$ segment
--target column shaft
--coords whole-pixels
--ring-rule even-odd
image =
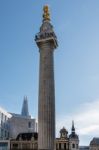
[[[38,141],[38,149],[47,150],[53,150],[54,148],[55,130],[55,98],[54,81],[54,70],[53,49],[51,43],[52,42],[45,42],[40,45],[40,62],[39,79],[39,95],[38,118],[38,134],[39,132]]]

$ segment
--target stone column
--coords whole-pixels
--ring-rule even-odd
[[[43,17],[46,16],[43,19],[43,23],[40,29],[40,32],[37,34],[35,39],[37,44],[39,48],[40,56],[40,61],[39,80],[39,93],[38,112],[38,149],[41,150],[54,150],[55,131],[55,98],[54,79],[54,65],[53,54],[54,50],[57,46],[57,39],[53,31],[53,28],[49,21],[50,21],[49,17],[45,14],[48,13],[44,11],[44,13]],[[45,7],[48,8],[46,5],[44,8],[45,10]]]

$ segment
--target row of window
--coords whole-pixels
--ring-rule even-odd
[[[0,113],[0,120],[4,121],[4,122],[8,120],[8,117],[4,114],[1,112]]]
[[[63,143],[58,143],[57,145],[56,143],[56,148],[57,150],[60,149],[66,149],[64,150],[69,149],[69,144]],[[73,142],[72,147],[74,149],[78,149],[78,144],[74,144]]]
[[[8,139],[9,137],[9,132],[5,130],[0,128],[0,139]]]
[[[11,144],[11,150],[14,149],[12,150],[19,149],[21,146],[21,148],[27,150],[25,149],[29,150],[31,148],[36,150],[37,148],[38,150],[38,146],[37,143],[32,144],[28,143],[24,143],[23,145],[23,143],[19,144],[17,143],[13,143],[15,144]]]
[[[67,144],[65,143],[58,143],[57,145],[56,143],[56,148],[57,150],[60,149],[65,149],[63,150],[69,149],[69,146],[67,142]]]
[[[9,123],[7,121],[5,122],[4,123],[1,119],[0,127],[1,127],[7,130],[9,129]]]

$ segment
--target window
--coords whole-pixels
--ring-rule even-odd
[[[8,133],[8,139],[9,137],[9,131]]]
[[[78,144],[76,144],[76,148],[78,149]]]
[[[59,143],[59,149],[61,149],[61,143]]]
[[[1,119],[1,111],[0,113],[0,121]]]
[[[72,148],[75,148],[75,144],[72,144]]]
[[[13,149],[18,149],[18,144],[13,144]]]
[[[3,125],[3,121],[1,119],[1,128]]]
[[[56,142],[56,150],[58,150],[58,144]]]
[[[31,122],[28,122],[28,128],[31,128],[32,125]]]
[[[6,130],[5,132],[5,138],[6,136]]]
[[[1,127],[0,129],[0,140],[1,138]]]
[[[1,129],[1,138],[3,138],[3,129]]]
[[[38,149],[38,146],[36,142],[34,145],[34,149]]]
[[[1,119],[3,122],[3,112],[1,115]]]
[[[5,121],[7,121],[7,117],[5,115]]]
[[[64,143],[64,149],[66,149],[66,143]]]

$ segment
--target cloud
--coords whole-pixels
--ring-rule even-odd
[[[86,142],[84,142],[89,144],[90,141],[86,141],[86,139],[89,135],[90,138],[88,139],[91,139],[96,136],[99,136],[99,108],[99,99],[96,100],[88,102],[85,103],[80,105],[78,109],[77,107],[77,110],[74,110],[73,114],[71,114],[68,116],[58,116],[57,121],[57,127],[56,125],[57,132],[57,136],[59,135],[58,133],[60,128],[63,126],[65,126],[70,132],[71,125],[71,121],[74,120],[75,122],[76,131],[80,138],[81,138],[80,140],[84,141],[84,138]]]
[[[99,132],[99,125],[91,125],[89,126],[78,130],[79,132],[79,134],[85,135],[94,134],[95,131],[96,133]]]

